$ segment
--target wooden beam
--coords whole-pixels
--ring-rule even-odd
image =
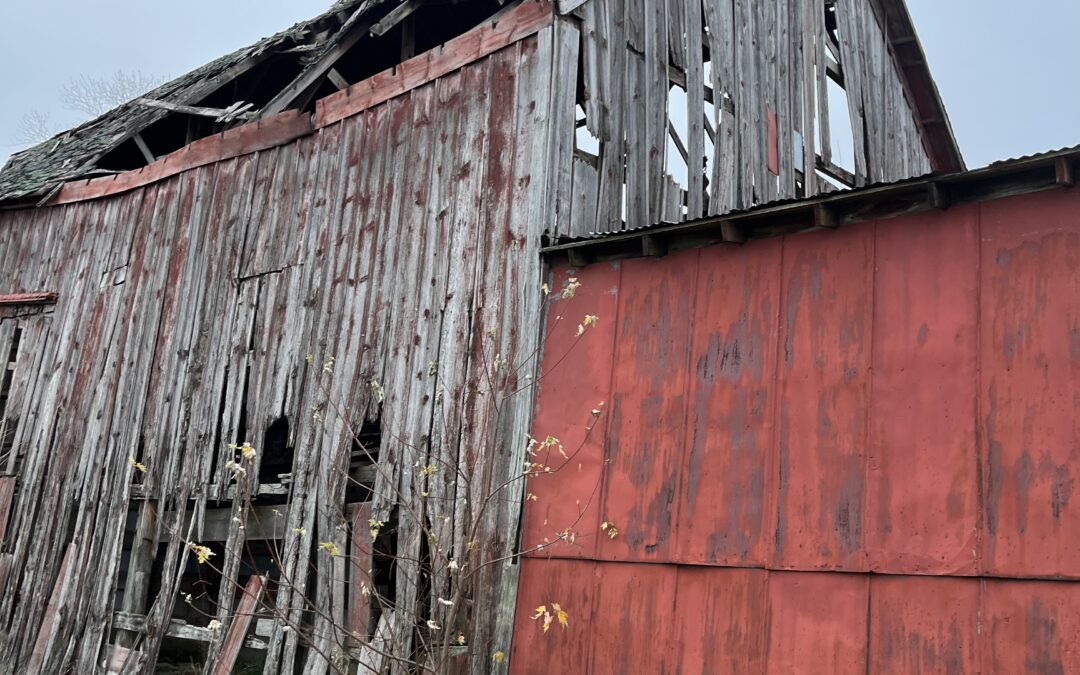
[[[233,670],[239,652],[244,643],[244,639],[253,620],[255,609],[263,591],[264,581],[261,576],[252,576],[244,588],[243,595],[238,605],[237,610],[231,621],[218,658],[211,671],[211,675],[229,675]]]
[[[642,236],[641,240],[642,244],[642,254],[646,257],[661,257],[667,254],[668,251],[666,243],[659,237],[647,234]]]
[[[933,181],[928,184],[928,201],[932,208],[940,210],[948,209],[951,203],[947,188],[939,182]]]
[[[239,119],[246,120],[254,117],[256,113],[251,110],[255,104],[238,101],[225,109],[177,104],[153,99],[140,98],[136,100],[137,104],[147,107],[165,110],[172,112],[212,118],[219,122],[227,123]]]
[[[689,165],[689,157],[687,149],[670,119],[668,120],[668,131],[670,136],[675,144],[677,149],[682,157],[684,162]]]
[[[834,209],[827,204],[823,203],[819,203],[814,206],[813,213],[813,219],[815,227],[830,229],[835,229],[839,224]]]
[[[340,91],[346,90],[349,86],[349,84],[341,74],[335,68],[331,67],[327,73],[327,77],[336,88]]]
[[[207,627],[191,625],[184,621],[172,618],[165,630],[165,635],[169,637],[208,643],[215,639],[214,631]],[[118,611],[114,613],[112,626],[117,629],[137,633],[144,633],[146,629],[146,617],[142,614]],[[268,647],[265,641],[249,636],[244,639],[244,647],[259,650],[264,650]]]
[[[142,137],[140,133],[136,133],[132,138],[135,143],[142,154],[145,160],[148,165],[155,162],[156,158],[150,150],[144,139]]]
[[[368,34],[370,22],[360,20],[368,10],[368,3],[362,3],[343,25],[338,34],[336,42],[303,71],[268,103],[264,106],[258,117],[263,118],[275,115],[289,108],[292,103],[320,81],[329,69],[350,49],[362,38]]]
[[[399,23],[409,16],[423,4],[425,0],[407,0],[391,11],[378,22],[373,25],[370,29],[370,33],[375,36],[382,36]]]
[[[1074,171],[1072,161],[1067,157],[1060,157],[1055,160],[1055,183],[1060,186],[1065,187],[1073,187],[1075,183]]]

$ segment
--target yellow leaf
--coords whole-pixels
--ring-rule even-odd
[[[145,465],[136,461],[134,457],[129,456],[127,462],[128,460],[129,465],[141,473],[145,473],[146,469]]]
[[[502,664],[505,660],[505,654],[502,650],[492,653],[492,659],[493,663],[498,664]]]
[[[321,542],[318,547],[320,550],[324,550],[332,557],[336,557],[340,555],[340,551],[336,544],[332,542]]]
[[[594,315],[586,315],[583,321],[583,326],[588,327],[595,326],[599,320],[598,316]]]
[[[547,610],[545,605],[541,605],[534,610],[534,614],[531,618],[535,620],[539,618],[545,614]]]

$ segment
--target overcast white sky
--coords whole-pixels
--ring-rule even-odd
[[[0,8],[0,161],[17,148],[12,139],[23,114],[34,109],[50,112],[56,121],[68,127],[82,121],[62,109],[58,88],[74,74],[103,76],[122,68],[175,76],[324,10],[331,0],[4,0]],[[1075,31],[1080,24],[1080,2],[1063,0],[907,0],[969,167],[976,167],[995,160],[1080,144],[1080,89],[1076,85]]]

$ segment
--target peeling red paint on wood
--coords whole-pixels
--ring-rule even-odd
[[[58,292],[29,292],[26,293],[0,294],[0,306],[19,305],[31,305],[48,304],[56,302],[59,296]]]
[[[291,109],[264,120],[248,123],[212,136],[197,140],[140,169],[109,176],[67,183],[49,204],[55,205],[89,200],[122,193],[171,177],[192,169],[289,143],[298,138],[312,133],[314,129],[310,114]]]

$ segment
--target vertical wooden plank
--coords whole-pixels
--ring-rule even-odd
[[[601,518],[617,528],[617,537],[601,537],[600,558],[630,561],[669,561],[673,522],[673,501],[676,495],[680,460],[686,429],[686,393],[688,352],[698,260],[698,251],[686,251],[661,260],[636,260],[624,262],[620,289],[618,334],[616,339],[609,432],[605,440],[607,465]]]
[[[863,570],[866,566],[863,544],[863,504],[869,397],[869,380],[873,266],[873,224],[784,238],[783,294],[781,302],[781,358],[778,397],[779,506],[777,524],[775,561],[781,568]]]
[[[868,461],[866,542],[871,570],[888,573],[923,574],[969,574],[975,572],[978,522],[978,483],[976,445],[977,362],[976,358],[978,241],[976,208],[956,208],[945,214],[916,215],[877,224],[874,298],[871,429]]]
[[[628,51],[625,47],[627,14],[621,4],[612,0],[605,0],[607,12],[605,23],[605,31],[610,49],[606,72],[609,100],[605,117],[609,124],[606,135],[600,136],[601,141],[598,191],[596,232],[612,232],[622,229],[624,218],[624,194],[629,198],[630,185],[625,186],[627,161],[627,138],[628,126],[635,128],[635,117],[627,113],[631,103],[632,87],[636,86],[636,79],[631,77]]]
[[[703,217],[705,208],[704,159],[705,154],[704,107],[703,29],[702,4],[700,0],[673,0],[676,6],[684,9],[685,32],[684,47],[686,58],[687,88],[687,143],[688,159],[687,208],[686,219],[691,220]]]
[[[773,674],[827,673],[862,675],[866,672],[869,576],[832,573],[771,572],[769,576],[769,616],[767,660],[766,673]]]
[[[373,561],[370,531],[371,507],[369,503],[362,503],[348,506],[351,529],[350,545],[348,565],[349,582],[347,620],[347,626],[350,637],[358,636],[362,639],[369,635],[371,619],[370,593],[373,589],[371,574]]]
[[[1080,418],[1074,413],[1080,391],[1080,220],[1077,216],[1080,199],[1074,190],[1002,200],[981,205],[981,279],[979,356],[981,368],[980,412],[985,464],[984,509],[986,525],[983,572],[1003,576],[1080,576],[1080,540],[1069,534],[1080,528],[1080,511],[1070,506],[1076,479],[1076,448],[1080,446]],[[1039,227],[1017,227],[1018,223],[1039,222]]]
[[[741,248],[712,247],[701,252],[692,340],[688,402],[690,409],[689,436],[683,461],[676,549],[679,562],[731,565],[765,565],[773,539],[775,478],[770,474],[774,465],[773,438],[780,285],[781,239],[757,241]]]
[[[245,637],[254,617],[254,612],[261,598],[265,582],[261,576],[253,575],[244,587],[243,593],[224,639],[220,654],[211,671],[212,675],[228,675],[233,672],[233,668]]]

